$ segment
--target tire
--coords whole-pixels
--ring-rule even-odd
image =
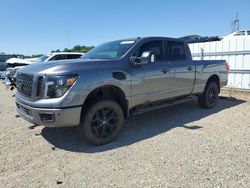
[[[203,93],[204,94],[201,94],[198,98],[198,102],[201,107],[206,108],[212,108],[216,106],[218,99],[219,90],[218,85],[214,82],[208,82],[208,83]]]
[[[113,141],[119,134],[122,128],[122,125],[124,121],[124,114],[122,109],[119,104],[112,100],[102,100],[97,102],[92,105],[86,110],[82,112],[80,125],[78,127],[78,131],[81,137],[86,139],[90,144],[98,146],[107,144]]]

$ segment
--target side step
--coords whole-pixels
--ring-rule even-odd
[[[174,100],[160,103],[156,104],[148,105],[149,106],[139,107],[134,109],[131,114],[134,115],[138,115],[148,112],[161,109],[172,106],[184,103],[191,102],[195,101],[197,97],[194,96],[190,96],[190,97],[179,99]]]

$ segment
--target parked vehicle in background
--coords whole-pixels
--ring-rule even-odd
[[[7,60],[11,58],[16,57],[15,55],[11,55],[3,53],[0,53],[0,71],[5,71],[7,67],[6,59]]]
[[[25,66],[29,65],[33,63],[42,62],[55,61],[60,60],[73,59],[77,59],[81,57],[84,53],[72,52],[58,52],[56,53],[50,53],[37,58],[22,59],[18,58],[11,58],[6,61],[7,62],[7,66],[10,67]]]
[[[54,61],[64,60],[71,59],[76,59],[81,58],[84,54],[85,53],[71,52],[60,52],[56,53],[50,53],[46,55],[40,56],[42,57],[37,58],[35,62],[33,62],[26,60],[14,58],[7,60],[7,65],[12,68],[7,68],[7,70],[2,76],[2,78],[7,89],[9,88],[13,89],[13,87],[16,87],[16,73],[17,71],[25,66],[29,65],[33,63],[45,62]]]
[[[5,61],[1,61],[3,62],[0,62],[0,71],[5,71],[7,67],[7,63]]]
[[[222,38],[225,38],[223,39],[237,38],[246,37],[246,36],[250,37],[250,30],[241,30],[234,32]]]
[[[54,52],[56,53],[51,53],[44,55],[37,59],[36,63],[42,62],[55,61],[62,60],[77,59],[84,55],[84,53],[74,52]]]
[[[6,61],[8,69],[9,68],[11,68],[19,66],[26,66],[33,63],[34,62],[25,59],[15,58],[11,58]]]
[[[138,114],[176,104],[193,100],[197,97],[201,107],[208,108],[213,108],[217,103],[220,88],[227,84],[229,66],[224,60],[197,61],[193,61],[190,52],[188,45],[185,41],[177,39],[160,37],[146,37],[109,42],[101,45],[91,50],[84,55],[83,59],[58,62],[52,62],[48,64],[42,63],[33,64],[24,68],[19,70],[17,74],[17,90],[16,99],[17,111],[21,117],[34,124],[52,127],[64,127],[77,126],[80,135],[92,144],[97,145],[107,144],[115,139],[121,130],[124,119],[134,114]]]

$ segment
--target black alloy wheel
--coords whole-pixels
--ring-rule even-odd
[[[201,95],[198,96],[198,101],[200,106],[204,108],[212,108],[216,106],[218,99],[219,90],[218,85],[214,82],[209,82],[206,87],[204,91]]]
[[[116,101],[110,100],[102,100],[97,102],[92,105],[86,110],[82,112],[81,122],[79,126],[78,125],[78,130],[81,137],[85,138],[91,144],[99,146],[100,145],[104,145],[113,141],[119,134],[122,128],[122,126],[124,119],[124,115],[123,111],[121,107]]]

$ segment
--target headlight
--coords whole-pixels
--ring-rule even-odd
[[[64,95],[70,87],[74,84],[78,77],[77,75],[65,75],[63,76],[49,76],[45,77],[44,86],[45,90],[44,91],[44,98],[58,98]]]

